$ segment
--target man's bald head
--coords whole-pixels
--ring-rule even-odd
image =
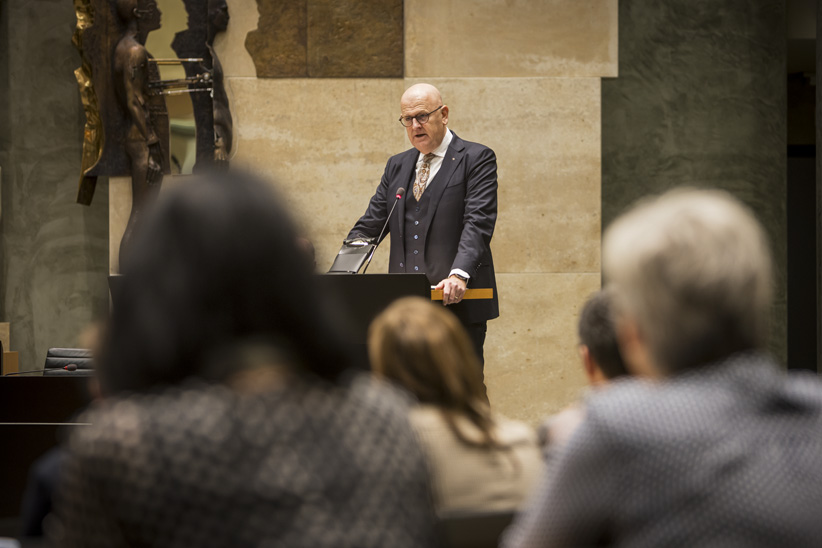
[[[424,83],[421,83],[410,86],[404,93],[400,102],[404,102],[408,100],[421,99],[429,99],[438,104],[442,104],[442,98],[438,89],[430,84]]]
[[[404,93],[401,99],[401,116],[405,118],[412,118],[411,125],[406,127],[409,139],[412,145],[424,154],[430,153],[438,147],[442,141],[447,130],[446,126],[448,121],[448,107],[444,105],[440,92],[436,87],[426,83],[420,83],[409,87]],[[414,118],[422,114],[431,114],[426,122],[422,124]]]

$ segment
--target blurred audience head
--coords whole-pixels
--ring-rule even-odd
[[[620,352],[616,334],[615,322],[612,307],[612,291],[605,289],[593,294],[584,305],[580,315],[578,326],[578,332],[580,343],[580,351],[587,375],[590,383],[595,385],[604,383],[615,378],[628,374]]]
[[[312,270],[316,270],[317,265],[316,258],[316,253],[315,248],[311,240],[305,237],[298,237],[297,241],[297,245],[305,255],[309,262],[312,268]]]
[[[466,416],[485,433],[485,444],[494,444],[489,406],[485,400],[480,365],[470,340],[456,316],[446,309],[420,297],[407,297],[396,301],[375,319],[369,329],[368,348],[372,369],[377,376],[391,381],[407,389],[422,403],[437,405],[452,419],[454,415]],[[460,438],[468,442],[450,420],[450,424]]]
[[[104,392],[148,389],[155,385],[175,383],[193,376],[221,382],[244,366],[243,355],[250,349],[281,358],[297,371],[310,372],[333,380],[348,364],[324,313],[312,273],[313,265],[301,248],[291,219],[271,186],[248,174],[234,172],[206,173],[169,189],[161,197],[135,237],[127,263],[120,265],[124,280],[114,300],[113,312],[101,353],[100,375]]]
[[[667,376],[724,358],[736,352],[764,347],[766,340],[772,289],[771,259],[766,236],[750,211],[726,193],[715,190],[676,190],[640,203],[616,220],[606,231],[603,244],[603,275],[615,292],[618,315],[618,330],[622,355],[632,372],[652,376]]]

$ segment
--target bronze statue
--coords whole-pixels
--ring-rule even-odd
[[[132,34],[131,40],[141,45],[147,33],[159,26],[159,16],[154,1],[139,0],[127,6],[118,6],[119,0],[74,0],[77,22],[72,40],[82,56],[82,66],[75,71],[86,116],[83,145],[82,170],[77,198],[77,202],[87,206],[91,204],[98,176],[131,176],[132,160],[125,145],[133,124],[132,113],[125,107],[122,77],[114,76],[115,50],[127,35]],[[164,96],[151,90],[146,102],[149,126],[161,144],[160,162],[162,173],[169,173],[168,145],[169,141],[168,117]],[[151,61],[146,67],[151,86],[160,81],[159,70]],[[128,31],[133,19],[139,19],[137,31]]]
[[[191,82],[188,87],[191,97],[196,129],[196,162],[193,170],[197,172],[213,167],[225,167],[231,150],[232,138],[232,120],[225,88],[222,67],[213,49],[214,40],[217,34],[225,30],[229,21],[228,8],[225,0],[183,0],[188,16],[188,27],[174,36],[172,48],[181,59],[202,58],[199,64],[183,63],[186,76]],[[200,78],[204,75],[208,77],[207,89],[210,93],[196,93],[205,90]]]
[[[214,39],[217,33],[226,30],[229,20],[228,7],[225,0],[208,0],[208,35],[206,44],[212,60],[212,88],[214,139],[214,159],[217,164],[226,167],[233,144],[233,121],[229,106],[228,97],[225,90],[222,66],[213,48]]]
[[[125,32],[115,48],[113,69],[115,90],[119,103],[126,113],[129,120],[129,126],[125,141],[125,150],[129,158],[132,183],[132,210],[120,246],[120,261],[126,253],[132,234],[142,215],[143,210],[159,191],[163,176],[163,153],[160,141],[152,126],[149,83],[151,67],[149,60],[151,56],[144,46],[148,32],[159,28],[161,14],[154,0],[117,0],[117,13],[125,27]]]
[[[82,172],[77,199],[80,204],[90,205],[98,176],[132,176],[132,209],[120,247],[121,260],[142,215],[159,190],[164,174],[170,173],[168,113],[165,102],[165,94],[191,93],[197,127],[197,164],[202,168],[227,165],[232,143],[232,120],[223,83],[222,68],[213,51],[214,36],[227,28],[228,14],[226,0],[183,0],[189,15],[189,28],[177,35],[172,45],[180,58],[155,60],[145,48],[148,33],[159,28],[161,15],[155,0],[74,0],[77,22],[73,40],[82,57],[82,66],[75,71],[87,120],[83,140]],[[183,64],[187,77],[174,80],[161,80],[158,65]]]

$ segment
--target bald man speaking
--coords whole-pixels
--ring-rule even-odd
[[[443,290],[443,302],[464,324],[482,363],[487,321],[499,316],[496,284],[490,245],[497,215],[497,168],[495,153],[488,147],[461,139],[447,127],[449,111],[437,89],[430,84],[417,84],[407,89],[401,99],[400,123],[404,126],[413,148],[389,158],[379,185],[364,214],[350,231],[348,239],[377,238],[388,216],[398,189],[403,188],[405,193],[387,224],[391,237],[389,273],[425,273],[432,285]],[[493,300],[462,300],[467,288],[493,288]]]

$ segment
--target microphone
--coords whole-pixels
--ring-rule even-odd
[[[2,376],[11,376],[28,374],[35,373],[40,373],[61,370],[59,369],[65,370],[71,372],[76,371],[79,367],[75,364],[69,364],[61,368],[51,368],[47,369],[31,370],[18,372],[8,373]]]
[[[375,242],[375,246],[370,252],[363,269],[362,273],[364,274],[369,266],[374,254],[382,239],[382,237],[387,227],[394,210],[397,204],[404,194],[406,189],[403,187],[399,187],[396,192],[395,200],[385,222],[380,234]]]

